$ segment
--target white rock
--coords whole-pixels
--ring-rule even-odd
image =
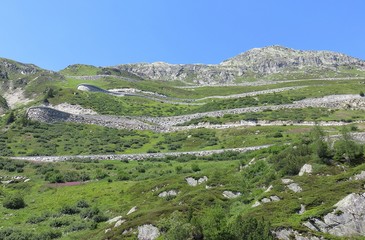
[[[281,199],[277,196],[273,195],[275,196],[270,196],[270,199],[273,201],[280,201]]]
[[[115,224],[114,227],[114,228],[118,227],[124,223],[125,222],[127,221],[123,219],[118,220]]]
[[[29,182],[31,180],[29,179],[25,179],[24,182]]]
[[[361,194],[353,193],[348,195],[333,206],[337,207],[331,212],[322,217],[323,221],[315,218],[303,224],[312,230],[319,231],[328,233],[341,237],[365,236],[365,193]]]
[[[297,175],[302,176],[305,174],[303,173],[308,173],[308,174],[312,173],[313,169],[312,171],[312,165],[308,164],[304,164],[300,170],[299,174]]]
[[[223,196],[229,199],[237,198],[237,197],[241,196],[241,193],[239,192],[233,193],[235,192],[229,191],[225,191],[221,194],[223,194]]]
[[[271,191],[273,189],[273,185],[271,185],[264,191],[265,193]]]
[[[296,183],[292,183],[286,186],[288,187],[288,188],[294,192],[297,193],[302,191],[302,188]]]
[[[289,184],[295,182],[291,179],[281,179],[282,183],[285,184]]]
[[[168,190],[170,191],[165,191],[160,193],[158,196],[164,198],[164,197],[173,196],[177,196],[178,192],[175,190]]]
[[[206,176],[202,176],[204,177],[198,179],[198,184],[201,184],[209,180],[208,179]]]
[[[105,233],[107,233],[111,231],[111,228],[109,228],[105,230]]]
[[[261,205],[262,204],[258,201],[256,201],[252,206],[252,208],[256,207]]]
[[[315,236],[309,234],[306,236],[303,235],[297,231],[296,231],[292,229],[281,229],[273,232],[276,237],[276,239],[283,240],[293,240],[291,239],[300,240],[319,240],[324,238],[319,238]]]
[[[118,216],[116,217],[115,217],[107,221],[108,224],[114,223],[122,219],[122,216]]]
[[[198,181],[195,179],[191,177],[189,177],[185,179],[187,181],[188,185],[193,186],[197,186],[198,185]]]
[[[301,204],[301,208],[298,213],[299,214],[301,215],[302,214],[306,211],[305,205]]]
[[[160,232],[159,232],[158,228],[150,224],[146,224],[138,227],[138,240],[152,240],[156,239],[160,236]]]
[[[195,179],[191,177],[186,178],[185,180],[187,181],[188,185],[192,186],[196,186],[205,182],[209,180],[208,179],[206,176],[201,177],[203,178]]]
[[[365,179],[365,171],[360,171],[362,172],[358,174],[353,176],[352,178],[351,176],[349,180],[361,180]]]
[[[132,207],[128,212],[127,215],[134,213],[137,209],[137,206]]]
[[[266,203],[271,202],[271,199],[267,198],[263,198],[261,201],[262,203]]]

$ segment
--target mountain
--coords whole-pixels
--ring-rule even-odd
[[[338,77],[351,77],[365,74],[365,61],[339,53],[327,51],[306,51],[296,50],[280,46],[271,46],[262,48],[255,48],[224,61],[216,65],[192,64],[170,64],[162,62],[129,64],[125,64],[113,67],[131,73],[146,79],[159,80],[177,80],[203,84],[233,83],[241,80],[250,79],[270,79],[277,78],[290,79],[303,78],[303,74],[307,78]]]
[[[248,51],[215,65],[154,63],[128,64],[111,67],[99,67],[82,64],[71,65],[58,73],[32,65],[0,58],[0,187],[0,212],[1,218],[0,239],[170,239],[268,239],[336,240],[343,239],[364,239],[365,235],[365,121],[365,78],[364,61],[341,54],[327,51],[300,51],[278,46],[272,46]],[[241,81],[245,84],[206,86],[197,84],[237,83]],[[267,81],[294,78],[308,80]],[[319,80],[313,77],[331,79]]]
[[[9,106],[11,107],[15,107],[15,105],[22,104],[28,102],[44,93],[48,85],[49,85],[58,80],[65,79],[61,74],[49,70],[43,69],[33,64],[26,64],[3,58],[0,58],[0,99],[3,104],[0,104],[0,113]]]

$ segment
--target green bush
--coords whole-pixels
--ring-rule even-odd
[[[50,227],[57,228],[59,228],[65,226],[69,226],[70,224],[71,223],[67,220],[63,219],[57,219],[53,220],[50,224]]]
[[[26,205],[22,196],[18,195],[9,195],[8,197],[7,195],[3,201],[3,207],[10,209],[20,209],[25,207]]]
[[[81,212],[80,211],[77,207],[73,206],[64,206],[60,209],[60,213],[70,215],[76,214]]]
[[[79,208],[89,208],[90,206],[85,200],[81,200],[77,202],[76,206]]]
[[[197,172],[201,170],[198,164],[194,163],[191,165],[191,167],[192,171]]]

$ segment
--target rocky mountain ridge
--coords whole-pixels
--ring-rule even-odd
[[[328,51],[308,51],[296,50],[280,46],[271,46],[262,48],[255,48],[215,65],[193,64],[170,64],[162,62],[148,63],[124,64],[113,67],[131,73],[146,79],[159,80],[177,80],[191,82],[199,84],[211,84],[234,83],[238,80],[251,79],[266,79],[275,75],[285,78],[295,78],[295,74],[304,74],[308,77],[349,76],[353,76],[359,74],[365,74],[365,61],[339,53]]]

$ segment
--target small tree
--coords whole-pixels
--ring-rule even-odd
[[[20,209],[25,207],[26,206],[24,200],[22,196],[18,195],[10,195],[6,197],[5,198],[3,202],[3,207],[10,209]]]
[[[364,159],[363,146],[357,143],[353,140],[352,139],[348,129],[344,127],[342,130],[342,139],[341,139],[337,141],[336,142],[334,146],[334,159],[340,161],[344,161],[352,165],[355,165],[361,163]]]
[[[8,125],[14,122],[15,120],[15,115],[13,111],[10,111],[10,112],[7,116],[5,120],[6,125]]]
[[[359,95],[362,97],[364,97],[365,95],[363,91],[362,92],[361,90]]]

